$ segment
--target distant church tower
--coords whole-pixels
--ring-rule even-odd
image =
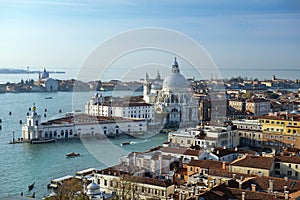
[[[147,96],[150,92],[151,83],[150,82],[148,73],[146,71],[145,79],[143,85],[143,92],[144,96]]]

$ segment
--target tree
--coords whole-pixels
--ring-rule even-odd
[[[46,200],[88,200],[89,198],[83,191],[83,187],[81,181],[78,180],[74,178],[69,180],[68,180],[63,183],[60,185],[58,187],[56,191],[56,196],[54,196],[46,198]]]
[[[116,188],[116,192],[114,198],[113,196],[113,200],[137,200],[141,199],[140,196],[143,192],[141,188],[138,187],[136,183],[132,180],[135,177],[128,175],[121,175],[120,180]]]
[[[249,99],[253,96],[253,93],[249,92],[245,92],[247,93],[242,94],[242,98]]]

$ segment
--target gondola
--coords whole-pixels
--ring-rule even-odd
[[[28,185],[28,190],[30,191],[34,188],[35,182],[32,183],[34,184]]]

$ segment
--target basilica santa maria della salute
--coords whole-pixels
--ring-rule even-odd
[[[188,81],[186,79],[180,72],[179,66],[176,57],[172,66],[171,73],[163,80],[162,80],[158,71],[157,75],[155,79],[150,79],[147,73],[144,80],[143,89],[144,90],[143,95],[145,102],[149,103],[154,105],[155,115],[156,120],[162,119],[167,126],[177,128],[180,126],[184,127],[188,125],[194,125],[198,124],[199,120],[198,113],[198,105],[197,101],[193,96],[193,92]]]

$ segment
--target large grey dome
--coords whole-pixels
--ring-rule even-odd
[[[189,85],[187,81],[183,75],[179,73],[172,73],[171,75],[167,76],[164,80],[163,84],[163,88],[168,89],[174,90],[179,89],[187,89]]]
[[[163,86],[164,89],[178,90],[179,89],[187,89],[189,85],[188,82],[182,74],[180,74],[179,66],[177,61],[175,57],[174,65],[173,63],[172,67],[171,74],[164,79]]]

